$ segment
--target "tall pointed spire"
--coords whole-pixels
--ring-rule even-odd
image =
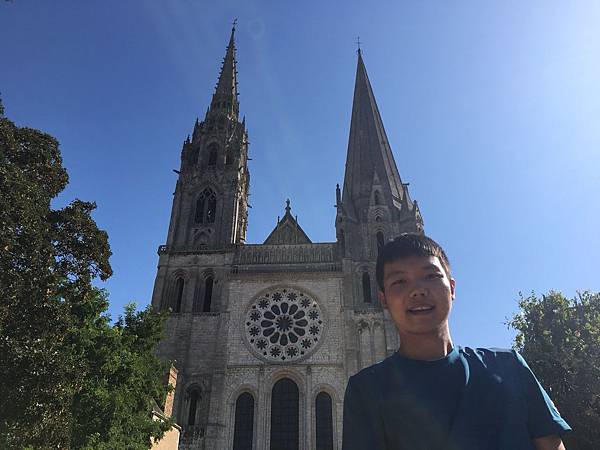
[[[226,52],[220,72],[219,77],[211,103],[211,109],[225,102],[225,104],[230,104],[236,114],[239,109],[238,102],[236,58],[235,37],[236,24],[237,18],[233,24],[229,41]]]
[[[396,164],[388,141],[363,60],[362,53],[359,47],[350,131],[346,164],[342,201],[345,210],[356,219],[369,205],[374,177],[380,180],[383,190],[382,194],[388,200],[387,204],[392,204],[400,210],[404,194],[404,190]]]

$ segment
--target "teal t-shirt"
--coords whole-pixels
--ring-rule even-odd
[[[435,361],[412,360],[396,353],[380,363],[365,369],[349,379],[344,402],[343,450],[387,449],[393,450],[534,450],[532,439],[550,435],[560,435],[570,431],[570,427],[560,416],[554,405],[521,356],[512,350],[455,347],[446,357]]]

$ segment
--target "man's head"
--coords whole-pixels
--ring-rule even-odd
[[[429,334],[439,335],[448,333],[448,319],[452,306],[455,290],[455,281],[451,278],[448,259],[443,250],[436,242],[426,236],[415,234],[403,234],[383,247],[377,260],[376,274],[379,287],[379,298],[383,307],[388,310],[402,336]]]
[[[384,291],[384,268],[385,264],[412,256],[434,256],[438,258],[445,271],[448,278],[451,278],[450,269],[450,264],[447,256],[441,246],[432,239],[422,234],[412,233],[404,233],[386,244],[381,251],[377,259],[376,268],[376,279],[378,284],[379,290]]]

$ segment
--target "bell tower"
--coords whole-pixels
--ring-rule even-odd
[[[184,141],[181,153],[181,164],[175,192],[167,242],[168,250],[184,250],[223,249],[233,244],[244,244],[246,234],[248,210],[249,172],[247,166],[248,156],[248,137],[244,119],[240,123],[234,34],[236,29],[234,24],[215,90],[203,121],[196,120],[192,135]]]

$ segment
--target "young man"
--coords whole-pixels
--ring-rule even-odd
[[[455,280],[451,277],[449,261],[442,248],[430,238],[416,234],[404,234],[384,246],[377,260],[376,273],[381,303],[389,312],[399,332],[400,348],[395,354],[351,377],[347,386],[344,403],[343,450],[565,450],[560,435],[572,430],[564,421],[522,357],[512,350],[458,347],[451,341],[448,320],[455,294]]]

